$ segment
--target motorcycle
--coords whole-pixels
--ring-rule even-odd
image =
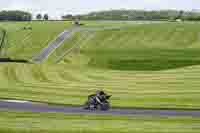
[[[110,109],[110,104],[108,100],[110,99],[111,95],[106,95],[101,98],[100,97],[98,101],[98,97],[95,95],[90,95],[89,97],[88,95],[88,100],[85,102],[84,107],[85,110],[95,110],[106,111]]]

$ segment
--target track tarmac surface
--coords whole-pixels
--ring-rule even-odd
[[[170,110],[164,109],[166,110],[156,109],[138,109],[134,108],[130,109],[120,108],[115,108],[111,109],[108,111],[93,111],[85,110],[81,107],[66,106],[58,105],[51,105],[43,103],[36,103],[24,101],[20,101],[5,100],[1,100],[0,103],[0,110],[18,111],[29,112],[53,112],[71,114],[81,114],[90,115],[88,114],[95,115],[115,115],[119,116],[124,115],[130,116],[134,115],[153,116],[185,116],[196,117],[200,117],[200,110]]]
[[[50,42],[48,46],[43,49],[40,53],[33,57],[32,61],[36,63],[41,63],[45,61],[52,52],[54,52],[55,49],[62,45],[65,40],[70,38],[76,31],[76,29],[68,29],[70,30],[66,30],[58,35],[52,42]]]

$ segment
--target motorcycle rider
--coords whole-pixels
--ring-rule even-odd
[[[88,96],[88,99],[86,103],[85,104],[84,109],[96,110],[97,109],[104,110],[108,110],[109,108],[109,102],[107,101],[111,96],[112,95],[107,95],[104,91],[100,90],[96,91],[96,93]]]
[[[96,93],[96,98],[95,96],[96,101],[100,104],[102,104],[102,101],[103,103],[105,99],[106,101],[106,95],[104,91],[100,90],[99,89]]]
[[[101,103],[104,102],[106,100],[106,96],[105,92],[101,90],[97,90],[96,93],[88,96],[88,101],[91,101],[89,102],[96,106],[99,104],[103,104]]]

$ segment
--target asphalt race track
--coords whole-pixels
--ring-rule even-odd
[[[62,45],[64,41],[72,36],[74,32],[75,34],[76,30],[77,29],[68,29],[70,30],[66,30],[58,35],[56,38],[56,39],[49,43],[49,45],[40,52],[40,53],[33,57],[32,61],[36,63],[40,63],[44,62],[53,51],[61,45]]]
[[[51,105],[43,103],[22,102],[16,102],[3,100],[1,101],[0,102],[0,110],[18,111],[29,112],[53,112],[71,114],[84,114],[89,115],[87,114],[96,115],[125,115],[129,116],[133,115],[158,116],[185,116],[196,117],[200,117],[200,110],[166,110],[140,109],[127,109],[119,108],[111,109],[108,111],[91,111],[85,110],[81,107],[64,106],[58,105]]]

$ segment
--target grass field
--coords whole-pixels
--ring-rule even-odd
[[[200,121],[200,118],[182,117],[174,117],[170,118],[166,117],[148,117],[140,116],[124,117],[118,116],[120,117],[114,116],[98,116],[70,115],[50,113],[30,113],[20,112],[16,113],[12,112],[0,112],[1,117],[0,118],[0,129],[1,133],[59,133],[100,133],[141,133],[172,133],[199,133],[200,129],[199,125]]]
[[[38,53],[41,49],[47,46],[49,42],[53,40],[56,36],[66,28],[67,28],[71,25],[70,24],[69,22],[53,22],[49,23],[47,22],[1,22],[0,25],[0,27],[4,28],[7,32],[8,36],[7,35],[8,45],[6,46],[7,50],[7,55],[8,55],[13,58],[22,59],[29,59],[34,55]],[[29,27],[33,28],[32,29],[28,29]],[[27,29],[23,29],[26,28],[28,28]]]
[[[44,64],[29,64],[7,63],[1,63],[0,70],[0,79],[1,83],[0,90],[0,98],[11,99],[17,99],[37,101],[59,104],[82,105],[86,99],[87,95],[94,92],[99,88],[105,88],[106,91],[114,96],[111,99],[112,105],[116,107],[168,108],[200,109],[200,86],[199,82],[200,76],[200,23],[155,23],[111,22],[85,22],[84,27],[92,27],[123,26],[122,30],[110,30],[83,32],[76,33],[72,38],[66,41],[64,45],[57,49],[55,51]],[[9,112],[5,110],[0,112],[0,133],[7,133],[13,132],[18,133],[30,133],[35,132],[40,133],[61,133],[65,132],[80,133],[113,133],[117,132],[128,133],[158,133],[165,133],[169,132],[178,133],[198,133],[200,130],[199,125],[200,119],[187,117],[150,117],[138,116],[128,117],[106,116],[85,116],[79,115],[75,116],[71,115],[51,113],[39,113]],[[72,26],[69,22],[46,22],[18,23],[2,22],[0,26],[6,29],[8,33],[9,44],[7,48],[9,57],[20,59],[30,59],[49,43],[61,31]],[[20,30],[27,25],[33,27],[32,31]],[[69,49],[76,44],[76,47],[72,50]],[[20,28],[19,32],[15,31]]]
[[[80,39],[80,34],[76,34],[72,39],[67,41],[64,46],[58,48],[45,64],[38,65],[30,64],[1,64],[0,78],[2,82],[0,89],[0,97],[5,98],[24,99],[29,100],[63,104],[81,105],[85,101],[85,97],[89,94],[95,92],[97,88],[105,88],[105,90],[113,95],[112,100],[113,106],[130,107],[165,108],[182,108],[199,109],[200,105],[198,101],[200,100],[199,81],[200,76],[199,71],[200,66],[199,43],[199,23],[174,23],[142,24],[138,25],[133,23],[132,25],[128,24],[127,28],[120,30],[109,30],[87,33],[85,38],[90,35],[90,39]],[[43,47],[42,43],[35,43],[34,41],[33,45],[28,45],[30,52],[25,52],[21,49],[19,54],[15,53],[17,57],[31,57]],[[57,64],[50,62],[57,59],[56,53],[62,54],[78,41],[80,47],[67,54],[63,60]],[[69,22],[61,24],[57,22],[60,28],[57,32],[64,27],[70,27]],[[55,23],[48,22],[46,26],[52,27]],[[33,27],[37,27],[38,23],[34,23]],[[49,28],[41,32],[49,32]],[[44,38],[48,38],[48,34],[44,34]],[[40,39],[33,39],[39,42]],[[90,27],[90,23],[85,25]],[[40,35],[34,34],[35,37]]]

